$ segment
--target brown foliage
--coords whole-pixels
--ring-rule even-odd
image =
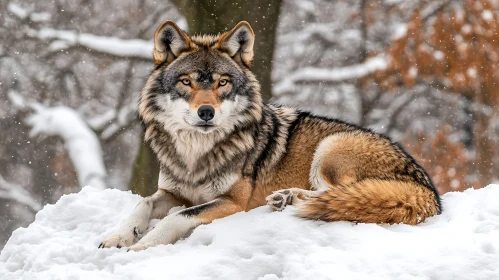
[[[422,84],[452,92],[464,97],[473,105],[473,149],[476,155],[475,167],[469,172],[476,172],[482,182],[488,184],[494,177],[494,171],[497,171],[493,161],[494,145],[490,132],[491,122],[499,102],[499,30],[499,8],[493,4],[491,0],[466,0],[461,3],[452,4],[438,12],[435,16],[423,19],[422,8],[416,10],[407,26],[406,34],[398,39],[388,48],[387,53],[391,59],[390,65],[387,70],[376,74],[381,86],[387,89],[394,90],[399,87],[412,88],[416,83]]]
[[[403,83],[407,87],[412,87],[418,79],[452,91],[473,96],[486,95],[482,102],[497,101],[499,97],[499,88],[496,82],[499,77],[499,27],[498,20],[499,10],[488,0],[466,0],[463,7],[453,7],[440,12],[431,20],[423,22],[421,16],[421,10],[416,10],[407,26],[406,34],[391,45],[387,52],[391,57],[390,74],[397,74],[395,78]],[[389,87],[396,86],[392,79],[382,84]]]
[[[464,145],[456,142],[449,139],[451,128],[447,126],[442,129],[434,136],[427,135],[420,133],[416,135],[408,133],[406,136],[407,150],[418,160],[431,176],[435,185],[441,194],[450,191],[461,191],[471,187],[474,188],[484,187],[486,182],[479,182],[476,177],[468,175],[474,159],[466,151]]]

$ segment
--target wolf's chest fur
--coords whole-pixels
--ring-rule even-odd
[[[247,156],[254,147],[254,140],[250,129],[233,132],[228,135],[221,133],[202,134],[194,132],[179,132],[175,134],[169,134],[161,125],[157,124],[148,128],[150,135],[151,146],[156,154],[160,163],[160,170],[159,187],[167,190],[195,204],[203,203],[225,193],[239,178]]]
[[[211,151],[212,151],[219,137],[210,137],[206,135],[194,132],[187,131],[178,133],[172,138],[174,145],[175,149],[179,155],[181,160],[184,162],[186,171],[191,172],[202,169],[202,166],[208,164],[205,162],[201,162],[200,159]]]
[[[208,134],[203,134],[192,131],[180,131],[174,134],[169,133],[160,123],[148,126],[145,137],[151,141],[151,146],[157,155],[161,167],[159,187],[166,189],[196,204],[208,201],[228,191],[235,182],[243,177],[247,177],[253,180],[265,180],[265,174],[269,173],[285,154],[290,126],[296,118],[297,114],[296,109],[266,105],[262,113],[262,121],[253,123],[229,133],[216,132]]]
[[[238,177],[237,169],[224,167],[229,161],[235,167],[241,165],[241,161],[227,156],[224,158],[220,155],[214,154],[214,150],[217,145],[217,150],[223,149],[227,154],[231,149],[234,154],[238,152],[234,148],[227,145],[221,149],[220,144],[220,136],[216,135],[215,137],[198,133],[187,132],[183,133],[181,132],[172,137],[173,147],[178,155],[176,164],[162,165],[159,181],[160,187],[165,189],[196,204],[207,202],[224,193],[237,181]],[[177,176],[171,173],[172,169],[178,169]]]

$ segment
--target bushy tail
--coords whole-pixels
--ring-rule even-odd
[[[303,201],[297,205],[297,213],[300,217],[328,221],[347,221],[369,223],[387,223],[392,224],[396,223],[417,224],[424,221],[427,218],[440,212],[440,206],[437,201],[436,194],[431,190],[417,183],[386,180],[367,179],[344,186],[332,186],[331,189],[318,196]]]

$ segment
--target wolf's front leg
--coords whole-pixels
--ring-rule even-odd
[[[210,202],[185,209],[170,215],[166,217],[157,224],[156,227],[147,234],[139,241],[137,243],[130,247],[130,250],[137,251],[143,250],[147,248],[162,244],[172,244],[184,237],[196,227],[201,224],[205,224],[209,223],[215,219],[222,218],[244,210],[240,205],[228,198],[218,198]]]
[[[251,183],[244,181],[238,181],[228,193],[216,199],[206,203],[188,208],[175,213],[168,216],[158,223],[155,228],[148,233],[139,241],[134,245],[130,247],[130,250],[139,251],[154,246],[162,244],[172,244],[184,237],[196,227],[201,224],[207,224],[216,219],[223,218],[238,212],[245,211],[252,191]]]
[[[164,218],[172,207],[182,205],[182,203],[176,199],[170,193],[160,188],[157,192],[152,195],[141,200],[137,205],[131,214],[118,230],[99,245],[99,248],[122,247],[127,247],[133,244],[141,233],[142,233],[146,230],[151,218]]]

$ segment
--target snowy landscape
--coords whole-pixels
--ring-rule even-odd
[[[108,0],[7,0],[0,3],[0,143],[0,279],[154,279],[161,278],[194,279],[499,279],[499,184],[499,2],[495,0],[258,0],[241,2],[225,0]],[[444,212],[416,226],[361,224],[345,222],[327,223],[296,218],[292,206],[281,212],[271,212],[267,206],[234,215],[197,228],[189,237],[172,245],[160,246],[140,252],[126,252],[126,248],[97,250],[99,243],[119,226],[142,197],[152,194],[157,186],[158,166],[149,148],[142,140],[143,131],[137,116],[138,96],[154,65],[152,56],[154,31],[164,20],[174,20],[185,32],[196,33],[225,31],[241,20],[249,21],[256,33],[254,70],[262,84],[264,99],[309,110],[316,114],[342,119],[387,135],[402,145],[427,170],[443,198]]]
[[[17,279],[156,279],[160,278],[171,279],[436,279],[443,280],[472,279],[499,279],[499,209],[496,204],[499,193],[499,185],[490,185],[482,189],[448,193],[443,196],[444,213],[429,219],[418,226],[396,225],[354,224],[349,222],[327,223],[300,219],[293,216],[293,206],[282,212],[271,212],[269,207],[260,207],[249,212],[236,214],[199,227],[187,238],[172,245],[162,245],[139,252],[127,252],[127,248],[97,249],[98,244],[108,235],[112,233],[130,213],[141,197],[128,192],[85,187],[80,193],[63,196],[56,204],[45,206],[36,216],[35,220],[29,227],[16,230],[0,254],[0,274],[4,280]]]

